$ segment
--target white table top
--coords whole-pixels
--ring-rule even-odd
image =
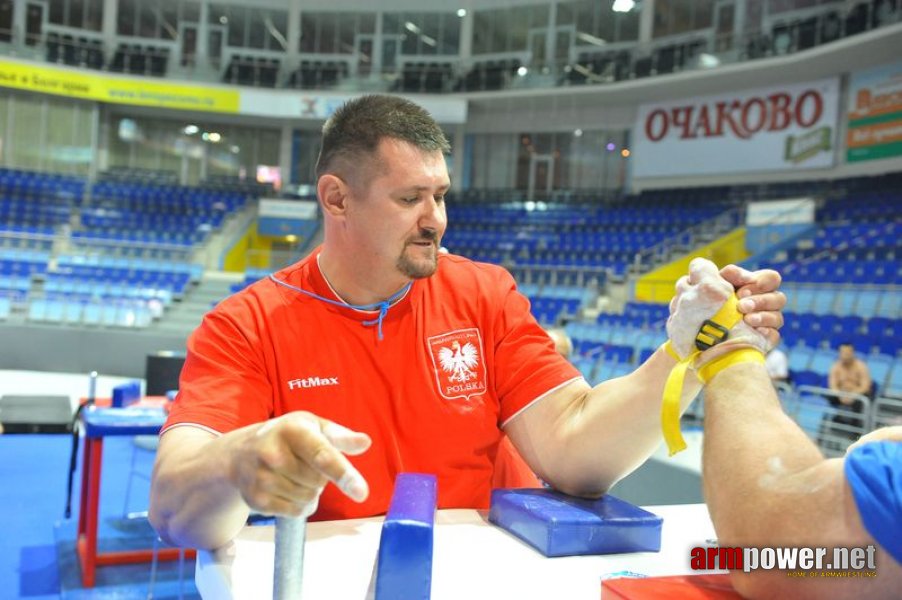
[[[692,573],[688,565],[692,547],[709,545],[715,534],[705,504],[650,507],[646,508],[664,518],[661,552],[578,557],[546,558],[528,545],[487,521],[487,512],[471,510],[444,510],[437,513],[434,542],[432,600],[474,600],[489,598],[596,600],[600,598],[602,577],[625,570],[646,575],[675,575]],[[364,600],[368,594],[381,532],[382,517],[363,519],[308,523],[303,582],[303,600],[332,599]],[[201,596],[207,600],[272,598],[274,547],[274,526],[246,527],[234,541],[214,552],[198,552],[195,580]]]
[[[668,449],[665,443],[660,444],[651,457],[651,459],[697,475],[701,475],[702,469],[702,455],[704,435],[702,429],[688,429],[681,432],[687,445],[687,448],[671,457],[668,453]]]

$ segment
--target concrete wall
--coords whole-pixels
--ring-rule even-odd
[[[93,329],[25,324],[21,325],[0,325],[0,370],[27,370],[84,373],[94,370],[106,375],[145,378],[146,355],[164,350],[185,351],[186,336],[153,334],[153,332],[103,329]]]

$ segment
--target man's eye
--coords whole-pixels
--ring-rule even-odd
[[[403,202],[408,204],[412,204],[416,203],[419,199],[419,197],[413,197],[411,198],[403,198],[402,200]]]
[[[443,195],[438,195],[434,196],[435,203],[443,203],[445,200],[445,196]]]

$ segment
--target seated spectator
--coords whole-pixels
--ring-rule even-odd
[[[854,348],[851,343],[843,342],[839,348],[839,358],[832,367],[829,374],[829,388],[834,391],[856,394],[872,397],[872,380],[867,365],[855,356]],[[839,411],[832,416],[830,429],[832,433],[854,440],[858,437],[857,432],[863,432],[864,422],[861,416],[865,409],[862,400],[838,394],[828,397],[830,405]]]
[[[872,379],[867,365],[855,356],[854,346],[849,342],[843,342],[839,348],[839,357],[832,367],[829,374],[829,386],[831,390],[853,393],[868,396],[872,395]],[[840,398],[838,402],[847,405],[851,405],[853,400]]]

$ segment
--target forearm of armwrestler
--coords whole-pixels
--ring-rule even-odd
[[[801,547],[864,546],[875,543],[862,525],[851,491],[845,479],[841,459],[826,460],[804,432],[784,413],[762,365],[738,365],[726,369],[712,379],[705,393],[705,425],[703,473],[703,489],[720,545],[724,547]],[[751,573],[733,572],[733,583],[744,596],[764,598],[790,596],[795,598],[860,597],[862,588],[854,584],[821,578],[800,579],[787,577],[785,571],[756,571]],[[878,557],[878,570],[889,579],[899,576],[899,570],[888,557]],[[869,594],[881,595],[880,590],[889,591],[885,580],[867,588]]]
[[[582,381],[573,383],[536,402],[506,424],[505,430],[527,462],[540,477],[560,490],[573,495],[588,497],[599,497],[618,481],[645,461],[662,441],[661,408],[664,383],[676,362],[660,349],[630,375],[605,381],[592,389]],[[684,411],[701,388],[696,378],[691,375],[687,377],[681,406]]]
[[[151,498],[149,516],[151,523],[164,541],[176,545],[204,548],[216,548],[231,540],[246,522],[250,510],[230,478],[229,447],[242,430],[220,436],[196,427],[180,426],[168,430],[161,438],[152,477]]]

